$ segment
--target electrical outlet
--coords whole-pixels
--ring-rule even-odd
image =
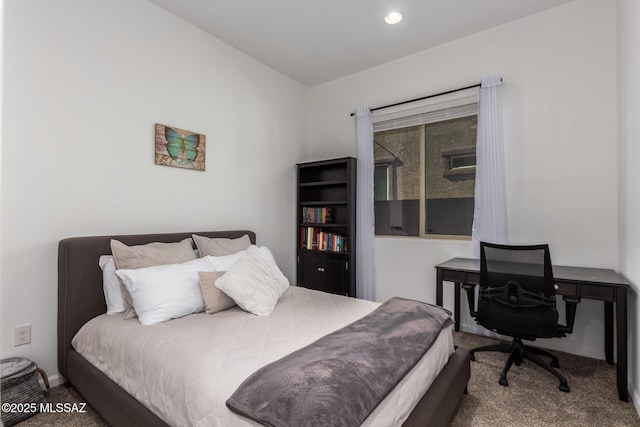
[[[14,328],[14,346],[17,346],[31,343],[31,324],[26,325],[18,326]]]

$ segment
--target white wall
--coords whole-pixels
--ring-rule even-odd
[[[145,0],[10,0],[5,11],[1,185],[1,357],[20,355],[32,358],[51,375],[56,375],[57,241],[69,236],[246,228],[256,230],[259,244],[271,247],[284,273],[294,281],[294,245],[295,163],[303,158],[307,88],[272,70]],[[206,172],[154,165],[154,126],[156,122],[202,133],[207,136]],[[32,323],[32,344],[13,348],[13,326]]]
[[[311,88],[308,132],[309,160],[355,154],[354,122],[348,114],[363,103],[374,107],[476,83],[487,74],[500,73],[505,81],[503,87],[509,230],[511,243],[549,242],[555,264],[614,268],[618,267],[616,72],[616,4],[607,0],[580,0],[530,17],[479,33],[337,80]],[[395,295],[435,302],[435,265],[455,256],[470,257],[470,242],[411,238],[380,237],[376,239],[376,298],[380,301]],[[585,301],[578,307],[577,330],[567,339],[544,342],[545,346],[604,359],[603,336],[603,308],[601,303]],[[449,288],[445,294],[445,304],[452,308],[453,291]],[[462,328],[473,328],[474,322],[467,315]]]
[[[640,169],[636,166],[640,160],[640,148],[638,144],[640,137],[640,70],[640,29],[637,24],[640,20],[640,3],[635,0],[618,0],[618,96],[619,130],[619,234],[620,270],[632,284],[633,289],[630,293],[628,306],[629,316],[629,371],[631,395],[636,407],[640,412],[640,363],[638,355],[640,348],[640,332],[638,328],[638,314],[640,310],[640,300],[638,296],[638,286],[640,282],[640,212]]]

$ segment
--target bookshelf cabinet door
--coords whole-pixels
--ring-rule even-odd
[[[348,295],[348,288],[347,283],[348,277],[347,262],[346,257],[326,254],[325,281],[326,292],[327,292],[343,295]]]
[[[325,259],[324,254],[317,252],[303,252],[299,254],[299,261],[298,270],[299,274],[298,281],[298,285],[315,290],[326,291],[325,286],[326,277],[325,270]]]
[[[347,258],[344,256],[328,254],[323,252],[308,251],[299,253],[298,273],[299,271],[298,285],[315,290],[344,295],[348,294],[348,281]]]

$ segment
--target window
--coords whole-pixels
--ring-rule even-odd
[[[389,184],[392,180],[392,177],[390,177],[390,172],[391,170],[390,165],[385,162],[375,165],[374,174],[374,186],[375,190],[374,195],[374,200],[390,200],[394,197],[390,190],[391,188]]]
[[[445,172],[467,173],[471,171],[475,170],[476,160],[476,155],[475,150],[465,149],[467,150],[457,150],[453,152],[443,152],[442,155],[446,158]]]
[[[375,206],[375,235],[399,235],[429,237],[444,236],[470,236],[473,220],[475,181],[477,118],[477,93],[467,93],[452,99],[442,99],[409,110],[386,113],[374,116]]]

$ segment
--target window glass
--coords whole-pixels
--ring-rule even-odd
[[[475,179],[475,151],[477,127],[477,115],[473,115],[429,124],[425,125],[425,182],[426,194],[425,201],[426,227],[425,231],[427,235],[441,235],[470,236],[472,227],[474,203]],[[459,162],[457,167],[451,167],[454,159],[463,157],[467,161]],[[473,152],[473,156],[468,155],[469,151]],[[462,157],[461,153],[467,156]]]
[[[375,188],[375,231],[377,235],[436,236],[470,236],[473,219],[475,180],[477,117],[477,106],[469,113],[470,107],[466,106],[464,116],[437,120],[428,123],[374,132]]]

